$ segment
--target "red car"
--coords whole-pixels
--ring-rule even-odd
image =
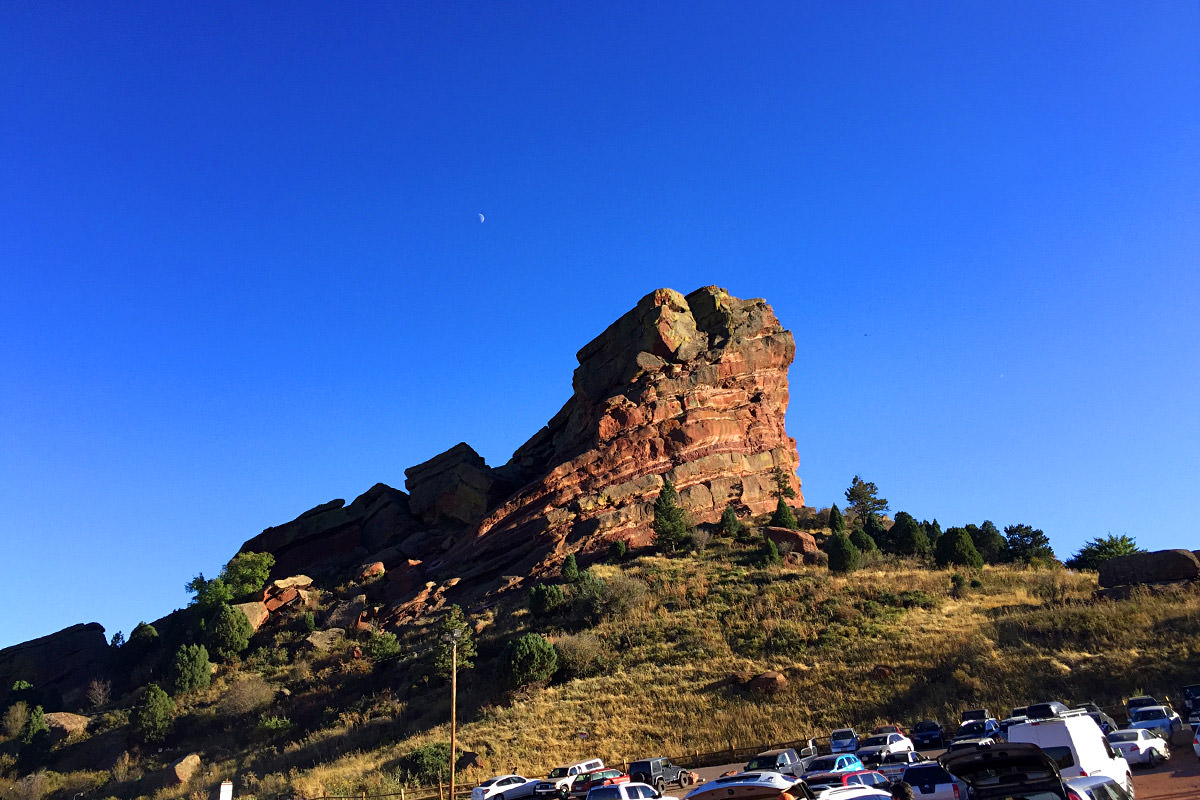
[[[630,781],[630,776],[617,769],[607,768],[584,773],[577,776],[571,784],[569,794],[571,798],[585,798],[589,791],[594,787],[625,783]]]

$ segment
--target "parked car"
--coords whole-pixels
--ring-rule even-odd
[[[928,757],[914,750],[884,754],[877,764],[868,764],[864,762],[868,767],[879,771],[890,781],[898,780],[908,766],[928,761]]]
[[[861,786],[880,787],[888,783],[888,779],[880,772],[873,770],[859,770],[847,772],[830,772],[810,774],[804,781],[819,798],[822,790],[836,786]]]
[[[1007,731],[1012,725],[1026,722],[1029,718],[1022,716],[1017,717],[1009,717],[999,721],[999,731],[996,738],[1007,740]]]
[[[758,754],[746,764],[743,771],[747,772],[766,771],[772,771],[795,776],[800,757],[798,753],[792,748],[782,748],[765,751]]]
[[[1158,705],[1140,707],[1130,713],[1129,728],[1152,729],[1158,729],[1165,732],[1165,738],[1170,739],[1174,734],[1182,729],[1182,721],[1179,715],[1167,706]]]
[[[979,738],[957,738],[951,741],[947,747],[946,752],[962,750],[974,750],[991,746],[996,743],[996,739],[989,737],[981,737]]]
[[[1045,702],[1037,703],[1027,706],[1026,717],[1030,720],[1050,719],[1060,717],[1070,711],[1069,707],[1065,704],[1059,701],[1047,701]]]
[[[1000,723],[993,718],[985,718],[968,721],[961,724],[953,737],[953,741],[972,739],[996,737],[1000,731]]]
[[[904,731],[899,725],[891,724],[886,724],[884,725],[877,726],[871,730],[871,735],[877,735],[887,733],[894,733],[904,735]]]
[[[970,709],[963,712],[960,717],[960,724],[963,723],[974,720],[981,720],[991,718],[990,712],[987,709],[979,708],[977,709]]]
[[[1016,717],[1027,716],[1028,706],[1022,706],[1020,707],[1015,707],[1010,711],[1009,717]]]
[[[1069,778],[1064,783],[1067,789],[1070,800],[1133,800],[1132,796],[1118,783],[1106,776]]]
[[[560,766],[553,769],[544,780],[538,781],[533,790],[533,796],[542,800],[553,797],[566,797],[574,779],[578,774],[604,768],[604,762],[599,759],[591,759],[577,763]]]
[[[1181,693],[1183,700],[1184,715],[1189,717],[1193,714],[1200,713],[1200,684],[1195,684],[1182,687]]]
[[[905,769],[900,779],[912,786],[915,796],[921,800],[967,800],[967,785],[950,773],[938,761],[926,761],[928,762],[913,765]]]
[[[1111,745],[1088,714],[1078,713],[1054,719],[1034,721],[1012,726],[1008,731],[1010,743],[1030,743],[1039,746],[1055,763],[1063,778],[1100,775],[1106,775],[1125,786],[1133,794],[1133,783],[1130,767],[1124,757]]]
[[[472,790],[471,800],[515,800],[532,797],[534,789],[538,782],[536,779],[529,779],[519,775],[510,774],[491,778],[482,782]]]
[[[835,753],[846,752],[854,752],[858,747],[858,734],[851,728],[835,729],[831,735],[831,752]]]
[[[858,755],[845,753],[839,753],[819,756],[810,763],[809,768],[800,777],[806,780],[809,775],[827,772],[846,772],[865,769]]]
[[[1108,742],[1123,755],[1129,764],[1144,764],[1152,767],[1171,756],[1167,741],[1155,731],[1148,731],[1144,729],[1120,729],[1107,734]]]
[[[922,748],[939,748],[944,746],[944,731],[939,722],[931,720],[924,720],[918,722],[913,726],[911,736],[915,747]]]
[[[601,786],[630,782],[630,776],[618,769],[611,768],[602,769],[580,774],[575,777],[570,786],[569,796],[577,800],[583,800],[591,789]]]
[[[1200,726],[1193,726],[1193,748],[1196,756],[1200,759]]]
[[[1143,695],[1129,698],[1125,703],[1127,712],[1131,714],[1135,710],[1142,707],[1162,704],[1152,696]]]
[[[897,733],[882,733],[884,734],[873,735],[860,740],[859,747],[856,752],[860,759],[877,757],[887,753],[909,751],[915,749],[912,741],[907,737]]]
[[[832,786],[815,793],[816,800],[891,800],[890,792],[877,787],[861,786]]]
[[[661,792],[667,783],[676,783],[682,788],[695,782],[697,776],[689,770],[674,764],[668,758],[659,757],[648,759],[644,759],[633,762],[629,765],[629,773],[631,781],[654,786]]]
[[[761,772],[747,772],[720,777],[696,787],[686,794],[684,800],[776,800],[783,791],[792,789],[794,784],[799,783],[793,778],[784,776],[776,772],[765,771]]]
[[[976,800],[995,800],[1025,797],[1046,800],[1057,798],[1068,800],[1068,795],[1056,764],[1038,745],[1030,743],[1002,743],[988,748],[948,752],[939,757],[938,762],[946,771],[966,784],[970,790],[962,794]]]
[[[588,793],[586,800],[680,800],[676,797],[664,795],[656,788],[644,783],[632,782],[596,787]]]

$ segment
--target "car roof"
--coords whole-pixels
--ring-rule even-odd
[[[787,752],[791,752],[794,750],[791,748],[778,748],[760,752],[754,757],[774,755],[778,755]]]

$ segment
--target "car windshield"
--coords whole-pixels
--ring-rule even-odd
[[[746,771],[759,770],[773,770],[777,765],[777,758],[774,756],[765,757],[757,757],[748,762],[745,768]]]
[[[493,778],[484,781],[479,784],[479,787],[486,787],[490,786],[496,782],[500,778]]]
[[[619,787],[613,786],[597,787],[590,791],[588,797],[592,800],[619,800],[621,796]]]
[[[987,729],[987,724],[983,721],[972,721],[962,724],[958,730],[958,736],[971,736],[975,737],[983,735]]]
[[[924,732],[935,731],[938,727],[938,723],[931,721],[922,721],[924,722],[919,722],[913,727],[914,732]]]
[[[812,772],[822,771],[826,771],[835,769],[837,764],[837,756],[824,756],[815,759],[810,763],[809,768]]]
[[[860,742],[860,746],[865,747],[869,747],[886,745],[888,742],[888,736],[886,734],[867,737]]]
[[[1137,709],[1131,714],[1131,722],[1140,722],[1161,719],[1165,717],[1164,709],[1158,708]]]
[[[1110,733],[1108,738],[1110,742],[1134,742],[1138,740],[1139,736],[1138,732],[1130,731],[1123,731]]]
[[[568,768],[564,767],[560,767],[552,770],[547,777],[550,779],[554,779],[567,777],[568,773]]]
[[[834,731],[830,737],[834,740],[842,740],[854,738],[855,735],[853,729],[840,729]]]

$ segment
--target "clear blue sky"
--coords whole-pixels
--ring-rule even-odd
[[[809,505],[839,504],[854,473],[876,482],[893,507],[949,525],[990,520],[1043,527],[1063,558],[1093,537],[1127,532],[1149,549],[1200,545],[1190,520],[1200,449],[1200,7],[1194,2],[331,3],[9,2],[0,5],[0,526],[0,647],[90,620],[123,632],[187,603],[184,584],[199,571],[212,576],[246,539],[335,496],[350,499],[380,481],[403,488],[404,469],[464,440],[499,465],[568,398],[575,351],[653,288],[721,285],[740,297],[766,297],[798,340],[788,420]]]

